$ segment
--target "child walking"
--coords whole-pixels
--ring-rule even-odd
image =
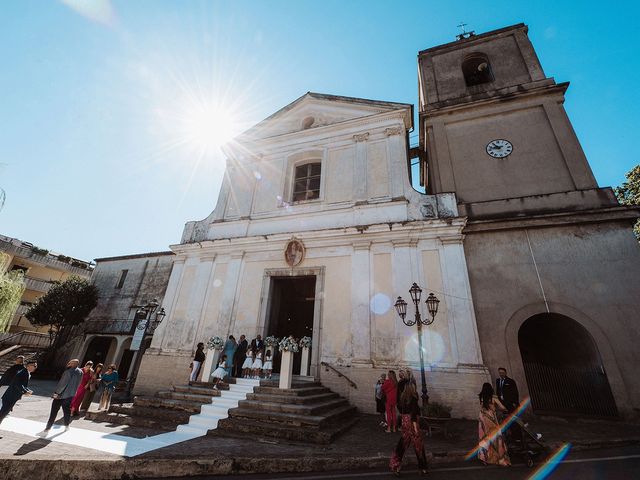
[[[249,348],[246,353],[246,358],[242,366],[242,374],[243,378],[247,378],[250,376],[252,368],[253,362],[253,349]]]
[[[266,354],[265,355],[265,362],[262,368],[263,372],[264,372],[265,378],[271,378],[272,374],[273,365],[272,360],[272,354],[271,350],[267,350]]]
[[[226,365],[227,355],[223,354],[217,368],[212,374],[214,384],[214,388],[217,388],[217,384],[224,379],[227,374]]]
[[[256,379],[260,377],[260,373],[263,366],[262,358],[263,356],[263,350],[259,349],[256,355],[256,357],[253,363],[252,368],[252,377]]]

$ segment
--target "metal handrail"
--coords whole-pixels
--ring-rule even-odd
[[[350,385],[352,387],[356,389],[358,388],[356,383],[354,382],[348,377],[333,366],[326,362],[322,361],[321,360],[321,365],[325,367],[327,371],[330,369],[334,371],[338,376],[344,378]]]

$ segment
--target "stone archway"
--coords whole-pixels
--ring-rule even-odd
[[[595,341],[585,328],[569,317],[555,313],[541,313],[530,317],[522,324],[518,332],[518,343],[533,409],[537,412],[559,414],[574,414],[604,416],[617,416],[618,412],[599,350]]]
[[[106,363],[108,359],[109,354],[116,339],[111,336],[94,336],[88,343],[81,364],[82,366],[89,360],[93,361],[95,365],[99,363]]]

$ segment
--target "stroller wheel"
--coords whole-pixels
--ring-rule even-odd
[[[526,459],[526,465],[528,468],[532,468],[534,465],[534,461],[532,457],[531,456],[527,456]]]

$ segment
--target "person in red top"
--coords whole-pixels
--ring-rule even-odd
[[[396,371],[390,370],[385,381],[382,386],[382,390],[385,395],[385,405],[387,420],[387,428],[386,432],[388,433],[397,431],[397,419],[396,415],[397,397],[397,380],[395,372]]]

